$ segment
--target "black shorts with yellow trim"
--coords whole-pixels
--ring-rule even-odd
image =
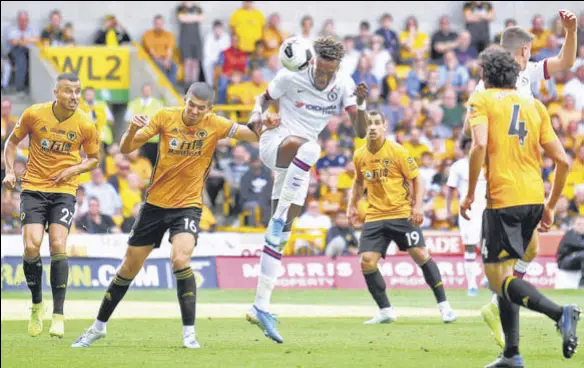
[[[162,208],[148,203],[144,203],[140,211],[132,228],[128,242],[129,246],[153,246],[155,249],[160,247],[163,237],[167,230],[169,231],[169,239],[172,243],[173,236],[182,233],[189,233],[194,235],[196,245],[197,234],[202,213],[202,209],[197,207],[177,208]]]
[[[405,217],[400,219],[389,219],[367,222],[364,224],[359,243],[359,254],[366,252],[379,252],[384,259],[388,248],[393,240],[401,251],[406,251],[410,248],[419,247],[426,247],[421,229],[412,225],[410,220]]]
[[[482,235],[481,251],[483,263],[498,263],[513,259],[519,259],[523,258],[525,252],[538,225],[542,218],[544,206],[543,204],[536,204],[534,205],[523,205],[498,209],[486,209],[483,214]]]
[[[75,214],[76,197],[70,194],[62,193],[53,193],[27,190],[23,190],[21,194],[20,213],[22,225],[31,224],[42,224],[48,231],[48,226],[52,224],[59,224],[66,227],[69,231]]]

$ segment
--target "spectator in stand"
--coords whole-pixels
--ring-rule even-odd
[[[425,188],[430,188],[434,177],[437,173],[432,152],[424,152],[421,157],[421,164],[419,168],[419,174],[421,178]]]
[[[457,101],[455,89],[447,87],[444,91],[442,98],[442,102],[440,106],[444,113],[443,118],[441,124],[446,127],[450,129],[454,129],[456,127],[462,127],[464,122],[463,118],[465,113],[465,107]]]
[[[312,16],[308,15],[306,15],[302,17],[301,22],[301,32],[299,36],[310,41],[314,41],[315,39],[313,32],[314,22]]]
[[[117,169],[117,174],[110,177],[108,181],[113,187],[117,193],[121,193],[128,188],[129,184],[128,183],[128,178],[131,173],[130,166],[130,161],[125,157],[116,163]]]
[[[280,30],[280,25],[281,21],[279,13],[272,13],[268,18],[268,24],[264,31],[263,40],[265,48],[264,53],[264,57],[268,59],[272,56],[278,56],[280,47],[287,35]]]
[[[125,218],[121,226],[121,232],[124,233],[130,233],[143,204],[143,202],[139,202],[141,203],[136,204],[132,210],[131,215],[130,217]]]
[[[578,22],[578,26],[577,41],[579,46],[583,46],[584,44],[584,10],[582,10],[579,15]]]
[[[345,111],[341,116],[341,123],[338,129],[338,137],[341,147],[348,147],[350,148],[354,147],[354,143],[355,133],[351,120]]]
[[[566,231],[568,230],[571,224],[572,218],[577,213],[571,213],[569,210],[570,202],[565,196],[561,196],[556,205],[555,210],[555,214],[554,219],[553,228],[557,230]]]
[[[227,49],[220,53],[219,59],[215,67],[214,78],[214,84],[218,90],[217,103],[224,104],[227,102],[227,96],[226,94],[232,72],[236,70],[245,76],[247,69],[247,54],[238,48],[239,41],[236,35],[232,33],[231,38],[231,46]]]
[[[233,213],[237,214],[241,212],[239,205],[241,202],[241,195],[240,190],[242,178],[249,169],[250,155],[244,145],[238,145],[233,150],[233,158],[225,170],[225,179],[229,187],[234,206],[232,209]]]
[[[562,107],[557,110],[556,113],[560,120],[561,127],[562,131],[567,131],[569,124],[573,122],[573,121],[578,122],[582,119],[582,109],[576,108],[574,97],[570,94],[565,94]]]
[[[372,73],[378,81],[381,81],[385,75],[387,70],[387,63],[391,61],[391,56],[389,52],[383,47],[383,38],[375,34],[372,38],[371,50],[367,52],[370,55],[372,63]]]
[[[454,51],[449,51],[444,56],[444,63],[438,68],[439,78],[439,86],[441,87],[450,86],[456,89],[456,91],[462,92],[465,88],[465,86],[469,79],[469,74],[467,69],[458,62],[456,55]]]
[[[580,184],[574,187],[574,197],[570,203],[569,211],[570,211],[577,214],[581,216],[584,216],[584,184]]]
[[[470,32],[472,41],[472,47],[473,45],[480,54],[490,43],[490,24],[494,19],[494,11],[490,1],[468,1],[464,3],[463,10],[466,25],[466,29]]]
[[[459,63],[467,68],[471,67],[471,63],[475,62],[478,57],[478,53],[475,47],[471,43],[471,34],[467,31],[462,31],[457,40],[458,45],[455,51],[457,59]]]
[[[3,93],[8,86],[10,82],[12,74],[12,64],[10,59],[5,51],[4,43],[2,41],[1,48],[2,49],[1,56],[1,89]]]
[[[439,30],[435,32],[432,36],[431,41],[431,57],[432,63],[437,64],[441,64],[445,52],[456,49],[459,46],[458,41],[458,34],[451,30],[449,17],[446,15],[440,16],[439,25]]]
[[[367,103],[367,110],[370,111],[375,110],[379,110],[383,104],[383,102],[380,97],[381,90],[380,89],[378,85],[373,85],[369,90],[369,97],[366,99]]]
[[[87,197],[96,197],[101,205],[101,213],[105,214],[112,217],[121,215],[122,204],[120,196],[111,184],[105,181],[105,177],[101,168],[97,168],[91,171],[91,182],[83,184]]]
[[[505,20],[505,29],[513,26],[517,26],[518,24],[516,20],[510,18]],[[494,43],[496,44],[500,44],[502,32],[499,32],[494,38]],[[472,39],[472,34],[471,37]]]
[[[417,17],[411,16],[407,18],[405,28],[399,35],[400,47],[400,59],[401,63],[410,65],[419,58],[428,59],[430,47],[430,40],[427,34],[419,30]]]
[[[413,67],[409,72],[405,80],[406,86],[407,95],[411,98],[415,97],[420,96],[421,90],[427,83],[429,75],[429,72],[426,61],[423,57],[418,56],[413,63]],[[409,100],[402,100],[402,104],[405,106],[409,106]]]
[[[263,42],[264,41],[260,40],[256,42],[255,49],[248,57],[248,64],[247,69],[249,70],[260,69],[266,66],[267,60],[264,55],[265,55],[265,47]]]
[[[104,134],[106,127],[108,123],[108,117],[105,110],[104,105],[97,104],[96,101],[95,90],[91,87],[86,87],[83,91],[83,98],[80,104],[80,109],[89,114],[96,125],[97,128],[98,138],[102,139],[101,138]],[[113,121],[113,115],[112,118]]]
[[[74,31],[72,23],[69,22],[64,25],[63,32],[62,46],[74,46],[76,45],[76,41],[74,35]]]
[[[345,255],[356,255],[358,250],[358,245],[359,245],[357,237],[354,231],[349,227],[349,223],[346,211],[340,210],[336,212],[335,223],[327,232],[325,253],[327,257],[334,258]]]
[[[550,103],[558,100],[558,96],[556,84],[555,77],[549,78],[551,79],[536,81],[538,80],[533,80],[531,84],[531,89],[533,94],[536,98],[544,103],[544,105],[549,106]]]
[[[12,190],[10,191],[2,191],[1,218],[1,234],[21,234],[20,200],[20,191],[16,190]]]
[[[238,48],[245,53],[250,53],[254,51],[256,42],[262,39],[264,28],[266,24],[266,21],[262,12],[254,7],[253,1],[243,1],[242,7],[236,10],[231,16],[229,21],[229,25],[232,31],[238,38]]]
[[[173,60],[173,56],[175,48],[175,37],[173,33],[164,29],[165,25],[163,16],[159,14],[154,17],[153,24],[154,28],[145,32],[142,38],[142,43],[145,49],[158,67],[166,76],[173,85],[176,83],[176,79],[178,68],[176,64]]]
[[[384,108],[383,113],[388,121],[389,123],[389,131],[394,131],[399,123],[403,120],[405,113],[405,108],[401,105],[400,101],[401,93],[398,91],[393,91],[389,94],[388,103],[388,108]]]
[[[228,88],[228,101],[233,104],[254,105],[256,96],[257,96],[267,91],[268,83],[264,81],[261,70],[257,69],[251,72],[251,80],[241,83],[237,86],[231,84]],[[239,76],[239,72],[234,72],[233,76]],[[230,89],[233,87],[238,89]]]
[[[7,98],[3,98],[1,104],[1,137],[2,145],[4,145],[5,140],[6,140],[14,128],[18,121],[18,117],[17,117],[12,114],[12,101]]]
[[[438,84],[440,83],[439,74],[437,71],[430,71],[429,74],[427,83],[425,83],[421,90],[420,95],[422,102],[423,108],[427,110],[431,109],[437,102],[440,96],[443,92],[443,88]]]
[[[332,19],[326,19],[323,25],[321,32],[319,33],[319,37],[322,38],[330,37],[336,40],[340,40],[340,38],[336,32],[335,29],[334,20]]]
[[[267,60],[266,64],[261,70],[263,80],[267,82],[272,80],[276,75],[280,68],[280,64],[278,55],[271,55]]]
[[[580,215],[581,216],[575,216],[572,222],[572,229],[565,233],[560,243],[557,253],[558,268],[562,270],[571,271],[581,271],[582,275],[579,284],[579,288],[584,288],[584,216]]]
[[[226,33],[222,22],[216,19],[213,23],[212,30],[205,39],[203,58],[203,70],[206,83],[212,86],[214,85],[214,71],[215,65],[219,59],[221,52],[230,47],[230,36]]]
[[[409,140],[402,145],[406,148],[410,154],[410,157],[414,158],[419,165],[421,162],[421,158],[422,154],[426,152],[430,152],[429,147],[421,142],[421,133],[419,129],[415,128],[411,130],[411,131]]]
[[[198,2],[188,1],[184,1],[177,7],[177,16],[180,27],[179,36],[179,47],[183,62],[184,74],[183,80],[185,85],[189,86],[193,83],[199,81],[203,46],[201,39],[200,25],[204,19],[204,13]]]
[[[83,185],[79,185],[77,189],[76,194],[76,202],[75,207],[74,218],[75,222],[79,220],[81,217],[87,213],[88,206],[86,193]]]
[[[273,185],[273,181],[271,173],[262,163],[258,155],[250,160],[250,168],[243,176],[241,180],[240,193],[240,208],[244,211],[251,211],[250,222],[246,225],[253,226],[267,226],[271,216],[271,194]],[[261,224],[256,223],[254,214],[257,208],[260,212],[261,216]]]
[[[90,196],[88,200],[88,212],[76,222],[76,227],[78,231],[90,234],[120,233],[122,231],[115,224],[112,219],[112,217],[101,212],[100,205],[100,200],[96,197]]]
[[[115,16],[110,14],[105,16],[104,20],[104,24],[103,28],[98,31],[95,37],[94,43],[97,45],[103,45],[111,47],[114,47],[122,45],[126,43],[130,43],[131,39],[129,35],[122,25],[118,22]]]
[[[16,26],[10,26],[8,29],[8,41],[10,45],[9,56],[15,67],[14,73],[15,75],[15,86],[19,96],[23,95],[27,84],[29,55],[29,47],[39,41],[38,32],[30,26],[28,12],[22,11],[18,13],[17,19],[18,21]]]
[[[126,178],[126,183],[125,187],[121,187],[119,192],[122,199],[122,214],[124,221],[134,216],[132,213],[135,206],[142,202],[142,192],[140,188],[140,179],[137,175],[133,173],[129,173]]]
[[[396,91],[398,86],[398,78],[396,69],[396,65],[394,61],[389,61],[386,65],[386,72],[381,82],[382,89],[381,92],[381,96],[384,101],[386,101],[391,91]]]
[[[50,14],[49,21],[50,19],[50,24],[46,27],[44,29],[41,34],[41,42],[46,46],[61,46],[63,41],[62,16],[60,10],[53,10]]]
[[[575,103],[576,109],[580,110],[584,109],[584,60],[575,65],[572,70],[575,71],[574,77],[564,85],[563,92],[563,96],[572,96]],[[581,46],[580,49],[583,50],[584,46]]]
[[[150,161],[146,158],[140,155],[139,150],[134,150],[126,155],[126,157],[130,162],[130,171],[138,176],[140,180],[139,188],[144,189],[150,184],[150,180],[152,176],[153,166]]]
[[[543,49],[548,43],[548,37],[553,33],[545,28],[545,21],[541,15],[538,14],[533,17],[532,22],[532,27],[529,31],[534,37],[531,43],[531,55],[537,55],[541,49]]]
[[[389,52],[393,60],[399,60],[399,40],[396,32],[392,29],[393,19],[392,14],[386,13],[381,16],[379,21],[380,25],[380,28],[376,30],[375,34],[381,36],[383,39],[384,44],[384,48]]]
[[[164,107],[161,101],[153,96],[152,84],[146,83],[142,85],[141,92],[142,96],[134,99],[128,103],[124,119],[128,126],[135,115],[145,115],[151,118],[160,109]],[[158,151],[158,147],[159,135],[155,135],[142,147],[141,151],[144,156],[149,159],[152,165],[155,165]]]
[[[329,230],[332,224],[330,217],[322,214],[320,208],[319,202],[314,200],[308,202],[306,207],[306,211],[299,217],[295,224],[295,227],[301,229],[318,229]]]
[[[372,73],[372,69],[371,60],[370,56],[366,55],[362,55],[359,60],[359,63],[357,69],[353,74],[352,77],[355,83],[358,84],[362,82],[366,83],[370,87],[379,84],[378,80],[376,78]]]
[[[324,172],[330,175],[338,175],[343,172],[346,165],[348,161],[347,157],[343,156],[339,151],[339,145],[338,141],[330,139],[326,141],[324,145],[325,156],[319,159],[316,164],[316,167],[320,175]]]
[[[561,48],[565,40],[565,28],[564,28],[562,20],[560,16],[556,16],[554,19],[552,27],[551,32],[556,38],[558,46],[559,47]]]
[[[350,75],[353,75],[357,68],[361,54],[358,50],[355,50],[353,37],[349,36],[344,36],[344,45],[345,55],[341,61],[340,66],[340,70]]]
[[[362,52],[366,50],[371,48],[372,37],[370,29],[370,24],[366,21],[362,21],[359,26],[359,35],[355,39],[355,49]]]

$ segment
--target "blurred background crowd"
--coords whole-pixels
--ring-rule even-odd
[[[104,16],[103,27],[95,32],[94,45],[117,46],[139,42],[180,94],[193,81],[205,81],[216,88],[216,105],[252,106],[256,95],[262,93],[279,69],[278,50],[282,41],[293,34],[313,40],[327,35],[343,42],[346,53],[340,68],[358,83],[364,81],[370,90],[367,108],[381,111],[386,117],[388,137],[404,145],[418,162],[425,186],[423,229],[456,230],[459,204],[456,193],[451,200],[446,182],[451,164],[465,155],[460,145],[467,100],[479,81],[477,55],[491,43],[499,41],[500,35],[490,31],[492,20],[506,16],[497,14],[490,1],[459,2],[465,25],[457,29],[451,26],[451,14],[437,15],[434,29],[426,32],[418,28],[418,20],[412,15],[402,24],[395,24],[391,13],[378,14],[377,22],[362,21],[352,34],[337,34],[334,18],[317,25],[309,13],[301,18],[300,34],[282,28],[279,13],[263,14],[252,1],[244,1],[227,22],[206,18],[204,4],[184,1],[177,5],[175,14],[179,27],[174,31],[167,27],[168,19],[152,13],[152,28],[142,34],[129,34],[112,13]],[[96,99],[95,91],[88,85],[83,92],[82,108],[92,114],[101,133],[105,157],[99,168],[81,178],[73,232],[104,233],[129,232],[148,186],[156,156],[157,138],[153,138],[141,151],[122,155],[112,133],[113,115],[107,103]],[[265,227],[269,219],[272,176],[259,160],[257,144],[237,144],[229,139],[219,144],[206,186],[204,214],[200,229],[208,231],[229,227]],[[340,235],[356,246],[354,230],[349,228],[345,213],[349,190],[354,176],[353,151],[365,142],[356,138],[348,115],[339,109],[320,136],[323,155],[313,170],[305,211],[296,222],[295,228],[319,232],[330,239]],[[572,69],[551,79],[531,86],[534,95],[547,105],[555,129],[572,160],[572,169],[562,198],[558,203],[555,228],[565,230],[574,214],[584,215],[584,12],[580,11],[577,60]],[[37,30],[29,24],[29,14],[23,11],[13,15],[13,24],[2,32],[2,90],[15,91],[14,97],[26,92],[28,48],[32,45],[72,47],[80,45],[75,39],[75,26],[56,9],[47,15],[46,27]],[[505,19],[505,25],[521,25],[534,35],[532,57],[534,62],[558,54],[565,36],[560,17],[548,21],[534,13],[531,24],[519,24],[513,19]],[[151,84],[142,85],[142,96],[128,103],[124,119],[126,125],[135,114],[153,115],[165,103],[154,94]],[[20,233],[19,191],[7,192],[2,188],[2,233]],[[12,99],[2,97],[2,146],[19,118],[12,113]],[[21,145],[15,167],[18,177],[25,171],[28,143],[25,139]],[[548,191],[553,173],[553,162],[545,157],[542,172]],[[244,123],[247,111],[243,109],[232,116]],[[205,23],[211,24],[210,31],[204,35],[200,26]],[[366,197],[359,207],[363,215],[367,204]]]

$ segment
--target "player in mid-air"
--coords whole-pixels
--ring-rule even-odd
[[[504,30],[501,39],[501,46],[512,54],[515,60],[520,66],[520,73],[517,79],[516,88],[522,97],[533,98],[531,85],[552,77],[556,74],[570,69],[576,60],[577,44],[577,17],[573,12],[560,9],[559,13],[566,36],[562,47],[557,56],[551,57],[538,62],[530,62],[533,36],[527,31],[517,26],[510,27]],[[497,304],[497,296],[493,295],[491,302],[481,308],[481,316],[491,330],[497,343],[502,347],[504,342]],[[529,247],[523,258],[517,261],[515,267],[515,275],[519,277],[525,277],[529,264],[537,255],[538,244],[535,240]],[[474,91],[478,92],[484,90],[484,84],[481,80]],[[470,137],[470,126],[465,122],[465,134]]]
[[[78,175],[91,170],[99,165],[100,153],[97,129],[90,116],[80,109],[81,83],[77,75],[70,73],[58,75],[54,92],[55,100],[50,102],[35,104],[25,110],[10,136],[5,148],[6,175],[3,184],[9,190],[15,189],[17,183],[13,167],[18,145],[26,136],[30,136],[30,146],[26,172],[22,178],[21,209],[22,230],[24,241],[23,269],[27,283],[32,295],[31,316],[28,325],[28,335],[35,337],[42,333],[45,308],[42,298],[42,262],[40,256],[40,249],[45,231],[48,227],[49,244],[51,257],[50,280],[53,298],[53,308],[52,323],[49,332],[50,336],[62,338],[64,334],[64,307],[69,269],[66,248],[67,237],[74,215],[78,182]],[[80,153],[81,148],[87,157],[83,160]]]
[[[183,328],[183,345],[187,348],[200,348],[195,331],[196,287],[195,279],[190,263],[196,243],[199,224],[202,212],[202,197],[206,179],[210,170],[217,141],[229,137],[250,142],[257,142],[262,129],[258,126],[243,126],[211,113],[214,91],[207,83],[194,83],[184,96],[185,106],[160,109],[150,120],[145,116],[136,116],[122,138],[120,146],[121,152],[128,153],[138,149],[154,136],[160,135],[158,157],[144,204],[131,231],[126,254],[122,263],[106,292],[96,319],[92,326],[73,343],[72,347],[88,347],[95,341],[106,335],[106,324],[153,249],[159,247],[165,233],[168,229],[171,244],[171,261],[177,284],[177,295],[181,311]],[[267,124],[277,124],[277,115],[271,115],[265,120]]]
[[[519,351],[519,305],[546,315],[554,321],[562,336],[564,358],[571,358],[577,346],[576,327],[580,312],[576,305],[559,306],[540,293],[534,286],[513,274],[515,262],[523,257],[528,246],[538,235],[536,228],[540,231],[547,231],[554,222],[554,209],[564,187],[569,170],[569,163],[563,146],[553,130],[548,112],[540,101],[522,97],[515,88],[520,68],[509,52],[499,47],[490,47],[479,56],[486,90],[473,94],[469,101],[469,119],[473,141],[470,154],[468,191],[461,207],[462,216],[469,220],[468,211],[472,209],[479,175],[483,165],[487,182],[487,208],[483,214],[481,254],[490,288],[498,295],[498,301],[505,341],[503,354],[486,368],[505,367],[516,368],[525,366]],[[556,164],[555,177],[550,194],[546,200],[540,166],[542,149]]]
[[[348,209],[348,215],[352,226],[358,222],[358,213],[357,204],[366,189],[369,206],[368,207],[359,245],[359,252],[361,256],[361,267],[369,291],[379,308],[378,314],[365,324],[391,323],[397,318],[387,296],[385,281],[378,268],[378,262],[382,256],[384,259],[390,244],[393,240],[401,251],[407,251],[422,270],[426,282],[434,294],[444,323],[453,323],[457,319],[446,297],[445,290],[438,267],[427,250],[422,233],[419,227],[423,221],[423,201],[424,189],[422,181],[418,174],[418,167],[415,161],[404,147],[397,143],[386,139],[385,119],[379,112],[371,111],[368,118],[367,143],[358,149],[354,154],[355,174]]]
[[[481,171],[476,191],[477,193],[470,222],[459,214],[458,219],[458,224],[462,241],[465,247],[465,273],[467,281],[468,296],[474,296],[478,295],[478,288],[475,271],[478,265],[476,262],[476,248],[480,241],[482,213],[486,207],[486,180],[482,171]],[[468,186],[468,166],[469,162],[468,155],[471,144],[471,139],[467,137],[463,137],[461,141],[461,148],[465,156],[453,163],[449,171],[449,176],[446,185],[448,186],[447,203],[447,209],[451,209],[451,203],[455,189],[458,195],[459,201],[462,201],[464,195],[466,195]]]
[[[321,150],[316,138],[326,125],[330,117],[338,112],[342,106],[348,112],[357,135],[362,138],[366,135],[366,121],[365,102],[368,92],[366,84],[362,83],[356,88],[352,79],[348,74],[339,72],[339,66],[344,54],[343,44],[331,38],[321,38],[314,42],[315,57],[309,67],[300,72],[292,72],[283,68],[270,83],[266,92],[257,97],[251,119],[259,119],[272,102],[278,101],[281,123],[279,127],[263,134],[260,140],[260,156],[264,164],[276,173],[272,194],[273,214],[265,235],[265,243],[260,260],[261,270],[257,288],[255,302],[246,315],[247,321],[260,327],[267,337],[279,343],[284,342],[275,325],[276,319],[269,311],[271,295],[281,268],[281,253],[290,235],[292,220],[300,214],[308,192],[309,171],[320,157]]]

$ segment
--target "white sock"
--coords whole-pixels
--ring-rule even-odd
[[[451,309],[451,307],[448,301],[443,301],[445,302],[438,303],[437,305],[440,311],[441,310],[447,310]]]
[[[277,279],[281,270],[281,253],[285,246],[290,236],[291,232],[283,232],[282,234],[281,245],[279,249],[275,249],[265,244],[260,259],[260,267],[261,269],[256,291],[256,295],[254,304],[259,310],[267,312],[270,305],[272,292],[276,284]]]
[[[526,274],[529,264],[529,262],[526,262],[522,260],[518,260],[515,265],[515,269],[514,267],[515,272],[521,274],[522,276]]]
[[[184,338],[190,335],[195,335],[195,327],[194,325],[192,326],[183,326],[183,338]]]
[[[298,191],[303,189],[303,187],[310,178],[309,172],[311,168],[316,162],[320,155],[320,147],[317,142],[309,141],[302,145],[298,150],[296,155],[287,170],[284,184],[281,191],[277,207],[272,218],[282,219],[286,222],[288,218],[288,211],[292,202],[295,198]]]
[[[464,258],[465,262],[464,267],[468,285],[468,289],[476,289],[478,288],[476,280],[475,268],[476,268],[476,252],[465,252]]]
[[[493,294],[492,301],[491,299],[492,304],[496,305],[497,307],[499,306],[498,301],[498,296],[497,294]]]
[[[104,331],[106,328],[107,322],[103,322],[96,319],[93,325],[93,328],[98,331]]]

